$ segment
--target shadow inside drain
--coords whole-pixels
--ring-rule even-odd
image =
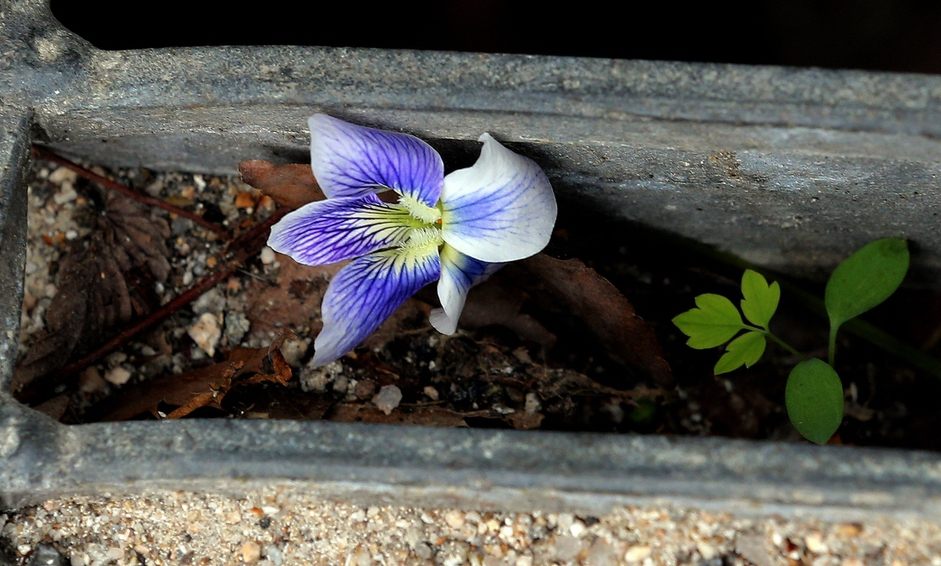
[[[29,175],[29,242],[19,355],[13,393],[22,401],[64,423],[179,418],[314,419],[441,426],[724,436],[763,439],[798,440],[784,410],[784,382],[795,359],[785,351],[771,347],[758,366],[717,377],[712,375],[716,352],[690,350],[670,319],[691,307],[695,296],[706,291],[736,296],[741,270],[681,239],[611,218],[578,202],[560,201],[560,217],[549,248],[537,257],[507,266],[471,292],[456,335],[441,335],[427,322],[430,311],[438,305],[434,284],[416,294],[354,352],[324,367],[311,366],[323,295],[340,266],[306,267],[265,247],[269,227],[284,212],[275,200],[235,177],[130,169],[109,171],[87,164],[76,166],[48,153],[35,161]],[[857,339],[843,339],[846,416],[835,443],[935,449],[941,447],[935,434],[941,420],[932,402],[941,392],[939,382]],[[901,292],[879,316],[879,322],[938,353],[937,324],[925,324],[925,307],[941,312],[939,293],[921,290]],[[804,307],[785,293],[774,328],[805,352],[827,342]],[[303,165],[290,174],[302,177],[310,171]]]

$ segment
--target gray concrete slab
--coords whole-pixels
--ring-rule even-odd
[[[299,161],[306,155],[305,117],[316,110],[421,135],[442,148],[453,166],[465,165],[478,135],[487,130],[543,163],[563,198],[713,245],[766,266],[817,274],[866,240],[902,234],[915,244],[917,268],[932,277],[941,269],[939,158],[941,154],[941,78],[928,76],[635,61],[395,51],[274,47],[98,52],[56,24],[42,1],[0,2],[0,36],[10,39],[0,47],[0,160],[0,233],[4,258],[0,265],[0,384],[8,383],[19,317],[25,193],[21,183],[28,145],[33,140],[102,164],[229,172],[241,158]],[[0,391],[0,503],[10,506],[62,493],[123,492],[165,487],[237,491],[275,483],[341,500],[504,508],[566,508],[596,512],[633,501],[686,503],[737,512],[841,516],[911,514],[938,519],[941,506],[941,457],[922,453],[707,439],[429,429],[312,422],[202,421],[61,426],[22,407]]]

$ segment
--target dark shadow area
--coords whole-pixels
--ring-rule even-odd
[[[619,58],[845,68],[930,73],[941,73],[941,3],[899,3],[891,0],[840,0],[752,3],[743,7],[718,3],[632,3],[618,8],[626,17],[612,15],[612,4],[595,0],[566,5],[566,9],[552,8],[546,3],[503,1],[362,4],[334,3],[326,10],[313,3],[269,2],[242,9],[222,2],[190,3],[175,1],[147,4],[51,0],[53,13],[68,27],[101,49],[131,49],[185,46],[248,45],[312,45],[519,53]]]

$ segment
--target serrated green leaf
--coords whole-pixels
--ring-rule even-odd
[[[894,293],[904,279],[909,266],[909,254],[906,241],[898,238],[887,238],[871,242],[858,250],[836,268],[829,279],[825,291],[825,303],[832,329],[836,329],[845,322],[877,306]]]
[[[840,378],[830,365],[818,359],[810,359],[802,362],[793,368],[788,377],[785,393],[786,408],[790,421],[803,437],[818,444],[825,444],[842,423],[844,403],[843,390]]]
[[[744,327],[740,314],[733,303],[725,297],[717,294],[703,294],[696,297],[695,302],[698,307],[675,316],[672,321],[689,339],[686,344],[695,349],[705,349],[719,346],[728,341]]]
[[[779,303],[780,297],[780,286],[776,281],[769,285],[766,279],[761,274],[749,269],[744,272],[741,284],[743,299],[740,304],[745,317],[752,323],[762,328],[767,329]]]
[[[725,352],[715,365],[714,370],[715,375],[727,373],[739,368],[743,365],[750,367],[760,359],[766,349],[766,339],[763,333],[755,331],[750,331],[732,340],[728,345]]]

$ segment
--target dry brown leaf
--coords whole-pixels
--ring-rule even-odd
[[[271,361],[273,368],[271,373],[259,373],[245,380],[245,384],[254,384],[266,382],[272,382],[281,385],[287,385],[293,374],[290,366],[285,359],[280,349],[275,349],[270,351],[269,358]]]
[[[550,369],[532,386],[534,390],[538,391],[542,398],[556,397],[563,398],[570,398],[584,396],[591,396],[606,397],[628,401],[656,397],[666,395],[665,390],[655,387],[649,387],[642,384],[636,385],[629,389],[619,389],[606,386],[579,372],[568,369]]]
[[[536,412],[532,413],[524,411],[516,411],[506,416],[505,419],[514,429],[521,430],[529,430],[538,429],[541,425],[544,418],[543,414]]]
[[[644,371],[658,383],[665,384],[673,381],[670,366],[663,356],[659,342],[649,325],[637,314],[628,299],[609,281],[577,259],[559,260],[544,254],[539,254],[519,263],[517,269],[525,271],[532,298],[539,300],[548,308],[560,308],[582,320],[587,330],[592,333],[613,359]]]
[[[322,266],[305,266],[297,263],[287,256],[277,255],[280,266],[275,281],[253,280],[245,291],[248,301],[246,316],[251,322],[251,335],[265,340],[269,334],[278,334],[285,329],[304,335],[315,335],[321,329],[320,310],[322,300],[330,279],[343,265],[337,264]]]
[[[316,200],[323,200],[325,196],[318,185],[308,164],[276,164],[263,160],[247,160],[239,163],[239,171],[243,181],[268,195],[278,203],[291,208],[296,208]]]
[[[180,418],[202,407],[219,407],[224,398],[234,387],[268,381],[284,385],[292,378],[291,371],[279,349],[275,346],[271,348],[236,348],[227,354],[224,361],[176,375],[172,374],[162,376],[134,387],[123,389],[108,399],[93,411],[101,416],[95,420],[119,421],[130,419],[145,413],[155,413],[159,405],[164,404],[177,407],[167,418]],[[270,373],[265,372],[265,360],[269,358],[274,370]]]
[[[518,286],[507,286],[499,280],[495,280],[474,290],[461,314],[460,327],[471,329],[494,325],[502,326],[512,331],[519,337],[548,349],[556,343],[556,336],[529,314],[521,312],[526,297]]]
[[[13,381],[14,391],[38,378],[58,369],[99,342],[102,335],[115,326],[147,313],[160,302],[152,290],[154,281],[166,281],[170,268],[165,240],[170,236],[170,228],[164,219],[153,216],[135,201],[117,193],[105,193],[104,210],[98,217],[96,228],[85,241],[75,243],[60,261],[56,285],[59,291],[52,300],[46,314],[46,327],[17,366]]]

